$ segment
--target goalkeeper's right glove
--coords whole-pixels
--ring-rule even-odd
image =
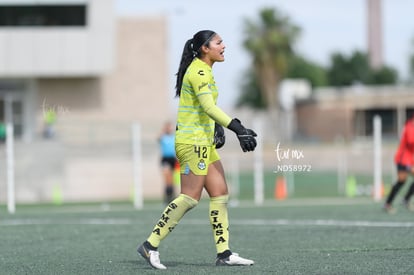
[[[237,137],[239,140],[241,148],[243,152],[250,151],[254,151],[255,148],[257,144],[255,137],[258,135],[251,129],[246,129],[237,118],[234,118],[230,123],[227,128],[231,130],[236,133]]]
[[[225,133],[223,128],[220,124],[216,123],[215,122],[214,140],[215,148],[218,149],[224,146],[225,142]]]

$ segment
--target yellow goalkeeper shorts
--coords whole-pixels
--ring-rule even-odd
[[[190,170],[194,175],[207,175],[208,171],[208,165],[220,159],[220,157],[214,145],[210,146],[204,145],[178,144],[176,144],[175,147],[177,159],[179,160],[180,166],[180,170],[181,174],[189,174]]]

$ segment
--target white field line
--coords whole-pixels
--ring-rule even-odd
[[[360,221],[338,220],[325,220],[321,219],[315,220],[299,220],[277,219],[272,220],[262,219],[247,219],[243,220],[237,219],[232,219],[229,224],[243,226],[321,226],[344,227],[366,227],[389,228],[410,228],[414,227],[414,222],[399,222],[377,221]],[[119,225],[148,224],[148,221],[138,221],[134,219],[120,218],[84,218],[82,219],[69,219],[65,220],[55,219],[8,219],[0,220],[0,226],[14,226],[37,225]],[[206,225],[210,223],[206,220],[194,219],[184,219],[180,224],[201,225]]]

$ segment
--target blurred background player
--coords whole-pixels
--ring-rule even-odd
[[[5,143],[6,137],[6,127],[4,122],[2,121],[0,121],[0,143]]]
[[[384,206],[384,210],[388,212],[393,212],[392,202],[399,191],[406,181],[409,175],[414,175],[414,113],[410,113],[408,117],[407,121],[404,127],[398,148],[394,158],[397,168],[397,181],[393,186],[388,196]],[[414,182],[412,182],[405,196],[403,202],[407,209],[412,210],[409,203],[410,199],[414,192]]]
[[[54,126],[56,122],[57,118],[57,116],[56,111],[52,108],[49,109],[44,111],[44,129],[43,134],[44,138],[49,139],[53,138],[55,135],[55,131]]]
[[[257,145],[254,131],[245,128],[238,119],[232,119],[216,105],[218,94],[218,90],[212,72],[213,63],[224,61],[224,52],[225,46],[220,36],[213,31],[205,30],[197,33],[185,43],[177,76],[176,91],[179,101],[175,142],[176,155],[180,163],[181,171],[181,193],[165,209],[146,241],[138,247],[138,252],[155,269],[166,269],[165,265],[160,262],[158,248],[161,242],[175,227],[184,215],[198,204],[204,188],[210,197],[209,210],[210,223],[212,227],[214,240],[217,252],[216,265],[252,265],[254,261],[240,257],[237,253],[233,253],[229,247],[229,227],[227,206],[228,198],[228,189],[224,174],[224,170],[214,143],[215,131],[215,122],[235,132],[244,152],[253,151]]]
[[[165,186],[164,191],[164,202],[167,204],[173,199],[174,195],[174,184],[173,186],[174,179],[173,175],[175,166],[177,161],[175,151],[175,136],[174,127],[171,122],[166,122],[162,128],[162,132],[158,140],[160,145],[161,155],[161,161],[162,173]]]

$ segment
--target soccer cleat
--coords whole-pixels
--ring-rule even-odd
[[[394,208],[393,209],[392,205],[388,204],[385,204],[383,208],[384,211],[389,214],[394,214],[396,212]]]
[[[405,208],[409,211],[414,212],[414,205],[410,204],[410,202],[408,201],[404,201],[403,204]]]
[[[217,258],[216,261],[216,266],[250,266],[254,264],[254,261],[240,257],[237,253],[232,253],[229,257],[221,259],[222,258]]]
[[[156,269],[166,269],[166,266],[162,265],[159,258],[159,252],[155,250],[151,250],[146,247],[145,246],[143,243],[142,245],[138,247],[137,251],[151,266],[152,267]]]

